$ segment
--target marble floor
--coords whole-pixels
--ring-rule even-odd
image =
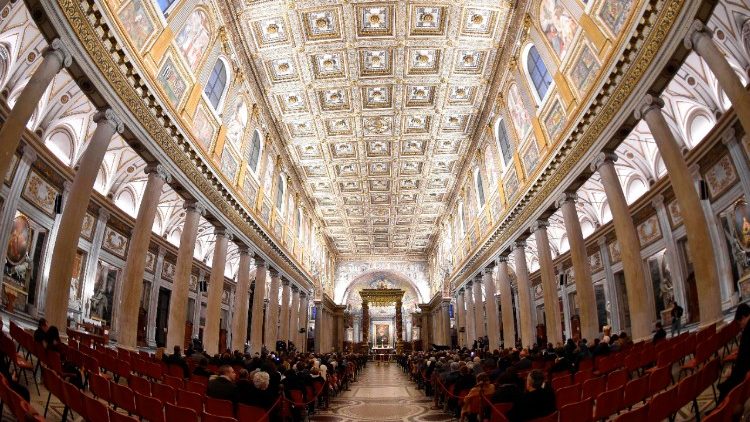
[[[426,397],[422,390],[417,390],[415,385],[396,363],[378,365],[372,362],[360,373],[357,382],[350,384],[350,390],[342,392],[331,400],[328,410],[319,410],[310,417],[311,421],[379,421],[387,422],[404,421],[449,421],[452,417],[441,410],[432,410],[432,398]]]

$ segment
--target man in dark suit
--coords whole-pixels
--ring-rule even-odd
[[[210,397],[224,400],[235,401],[236,399],[236,388],[235,384],[236,374],[233,368],[227,364],[219,368],[218,375],[210,380],[207,387],[207,396]]]
[[[526,381],[526,391],[518,397],[509,413],[508,411],[507,418],[513,422],[530,420],[551,414],[556,410],[556,405],[554,392],[550,387],[545,385],[545,377],[544,373],[538,370],[532,370],[529,374]]]

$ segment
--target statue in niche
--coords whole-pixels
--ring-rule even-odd
[[[671,272],[668,265],[667,261],[664,255],[661,258],[661,263],[662,281],[660,285],[660,292],[665,308],[669,308],[674,301],[674,295],[673,282],[671,276]]]

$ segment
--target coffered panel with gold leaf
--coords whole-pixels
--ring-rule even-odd
[[[508,23],[509,3],[493,1],[451,2],[311,1],[235,2],[235,13],[243,23],[242,39],[267,100],[289,147],[287,151],[306,180],[305,186],[326,226],[326,230],[340,254],[423,254],[440,215],[445,212],[445,202],[475,129],[477,115],[486,100],[488,83]]]

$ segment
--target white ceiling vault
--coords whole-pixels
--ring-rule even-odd
[[[486,100],[487,88],[504,37],[512,2],[494,0],[465,2],[364,2],[274,1],[234,2],[233,14],[241,23],[240,40],[248,52],[257,78],[294,162],[338,252],[343,255],[415,254],[423,256],[455,181],[455,175],[468,148],[478,115]]]

